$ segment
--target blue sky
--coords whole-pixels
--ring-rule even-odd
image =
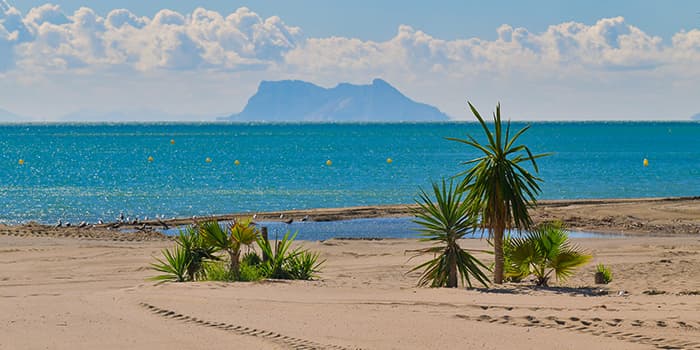
[[[302,27],[307,35],[314,37],[337,36],[355,37],[367,40],[386,40],[391,38],[400,24],[408,24],[441,38],[450,39],[473,37],[492,39],[496,37],[495,27],[507,23],[515,27],[525,27],[532,31],[543,31],[551,24],[572,21],[591,23],[601,18],[623,16],[628,21],[648,33],[668,39],[680,29],[697,28],[700,24],[700,3],[694,0],[650,1],[646,0],[584,1],[541,0],[519,1],[489,1],[451,0],[447,1],[365,0],[341,1],[315,0],[242,1],[220,0],[199,1],[163,0],[131,0],[107,1],[54,0],[50,2],[58,4],[69,13],[83,6],[89,7],[103,15],[115,8],[126,8],[138,15],[151,17],[162,9],[167,8],[183,13],[189,13],[198,7],[202,7],[224,13],[246,6],[265,17],[276,15],[281,17],[288,23]],[[47,3],[43,0],[23,0],[12,3],[25,13],[31,8]]]
[[[700,103],[696,102],[700,84],[700,4],[696,1],[442,1],[438,2],[297,0],[293,1],[106,1],[64,1],[0,0],[0,108],[44,120],[56,120],[68,114],[108,119],[117,111],[146,112],[154,119],[204,119],[240,111],[261,80],[300,79],[331,87],[340,82],[367,83],[380,76],[414,99],[435,105],[456,119],[469,119],[464,102],[472,99],[481,109],[490,109],[500,100],[513,120],[685,119],[700,111]]]

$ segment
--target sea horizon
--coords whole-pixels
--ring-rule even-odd
[[[429,188],[431,182],[451,177],[466,169],[461,163],[477,155],[473,150],[446,137],[464,138],[469,134],[481,139],[481,128],[475,121],[431,123],[241,123],[221,122],[171,123],[58,123],[1,125],[0,184],[0,223],[19,223],[33,221],[50,224],[60,219],[74,222],[103,220],[112,221],[122,212],[131,217],[185,217],[232,213],[412,203],[422,188]],[[533,125],[521,140],[535,153],[554,152],[552,156],[539,160],[540,175],[543,179],[541,199],[619,198],[696,196],[700,191],[700,151],[693,147],[700,132],[700,123],[691,121],[657,122],[551,122],[513,122],[514,130],[525,125]],[[647,158],[650,166],[642,165]]]

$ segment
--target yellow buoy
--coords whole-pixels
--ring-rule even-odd
[[[207,157],[205,160],[206,163],[211,163],[212,162],[211,158]]]
[[[240,166],[240,161],[239,160],[235,160],[234,163],[234,165],[238,166],[239,164]]]
[[[386,162],[389,164],[391,164],[393,162],[392,158],[387,158]]]
[[[649,163],[648,159],[645,158],[643,161],[643,165],[644,167],[648,167]]]
[[[169,141],[171,142],[169,143],[174,145],[175,144],[175,140],[173,139],[172,139]]]
[[[18,162],[19,165],[24,165],[24,160],[23,159],[19,159]]]
[[[329,160],[331,159],[327,160],[325,164],[328,166],[332,166],[332,164],[333,164],[331,160]]]
[[[148,157],[148,162],[153,162],[154,160],[155,159],[151,156]]]

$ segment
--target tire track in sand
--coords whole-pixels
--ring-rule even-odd
[[[205,320],[182,314],[172,310],[160,308],[150,304],[141,302],[139,305],[147,309],[156,315],[165,318],[186,322],[190,322],[199,325],[218,329],[235,333],[239,335],[259,337],[291,349],[300,350],[321,350],[325,349],[346,350],[363,350],[360,348],[349,348],[337,345],[323,344],[309,340],[287,336],[271,331],[247,327],[220,322],[216,322]]]

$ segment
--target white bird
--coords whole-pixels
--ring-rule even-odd
[[[55,227],[61,227],[62,225],[62,221],[63,220],[59,219]]]
[[[104,223],[102,219],[99,219],[98,222],[99,225],[102,225]]]
[[[300,220],[303,222],[308,220],[310,218],[308,217],[310,216],[306,215]]]

